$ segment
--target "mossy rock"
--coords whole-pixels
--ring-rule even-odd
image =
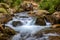
[[[12,28],[8,27],[5,28],[5,33],[12,36],[13,35],[17,34],[16,33]]]
[[[8,34],[2,33],[0,31],[0,40],[8,40],[10,37]]]
[[[0,7],[5,7],[3,8],[8,9],[9,7],[9,5],[5,3],[0,3]]]
[[[6,13],[9,13],[5,10],[7,9],[1,8],[0,8],[0,13],[8,14]]]

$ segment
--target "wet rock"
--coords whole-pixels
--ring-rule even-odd
[[[3,14],[1,13],[0,19],[0,23],[6,24],[4,23],[6,23],[12,19],[12,16],[11,15]]]
[[[56,24],[56,19],[51,15],[45,15],[44,17],[46,21],[51,23],[52,24]]]
[[[16,34],[16,33],[13,29],[9,27],[5,27],[4,31],[5,30],[4,32],[9,35],[11,36]]]
[[[29,11],[28,14],[32,16],[43,17],[48,14],[49,14],[49,12],[45,10],[37,10],[35,11]]]
[[[60,36],[49,36],[49,40],[60,40]]]
[[[38,17],[37,18],[36,23],[34,24],[41,25],[46,25],[45,20],[45,15],[46,17],[48,13],[49,15],[49,12],[45,10],[39,10],[35,12],[33,11],[31,11],[27,14],[30,16]],[[50,20],[50,19],[49,18],[49,20]],[[54,22],[55,22],[55,21],[54,20]]]
[[[45,20],[43,19],[45,18],[40,18],[42,17],[38,18],[37,19],[35,23],[37,25],[45,26],[46,24]]]
[[[13,21],[12,24],[14,27],[19,26],[21,26],[23,24],[19,21]]]
[[[11,35],[15,35],[16,33],[13,29],[2,24],[0,24],[0,31],[5,34]]]
[[[60,11],[56,11],[58,12],[54,12],[52,15],[56,20],[56,24],[60,24]]]
[[[60,28],[51,28],[47,30],[44,30],[45,35],[46,34],[51,33],[55,33],[60,34]]]
[[[46,15],[44,16],[47,22],[50,22],[52,24],[60,24],[60,12],[55,12],[51,15]]]
[[[60,28],[60,24],[54,24],[53,26],[52,24],[52,28]]]
[[[39,31],[37,32],[33,35],[33,36],[37,38],[39,38],[43,37],[43,33]]]
[[[2,24],[0,24],[0,40],[10,40],[10,37],[16,34],[16,33],[13,29]]]

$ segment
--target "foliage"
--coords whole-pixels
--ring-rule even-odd
[[[23,0],[13,0],[12,4],[11,2],[11,7],[16,8],[14,9],[18,10],[22,1]]]
[[[48,10],[51,14],[52,13],[57,10],[55,10],[55,9],[58,4],[60,4],[60,0],[43,0],[38,4],[40,5],[39,8],[42,9]]]

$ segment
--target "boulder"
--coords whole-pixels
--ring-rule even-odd
[[[60,11],[56,11],[58,12],[54,12],[52,15],[56,20],[56,24],[60,24]]]
[[[46,24],[45,20],[43,19],[45,18],[40,17],[39,19],[38,17],[35,23],[37,25],[45,26]]]
[[[43,17],[48,14],[49,14],[49,12],[45,10],[36,10],[34,11],[29,11],[28,14],[34,16]]]
[[[0,24],[0,40],[10,40],[10,37],[16,34],[16,33],[13,29],[2,24]]]
[[[2,24],[0,24],[0,31],[3,33],[10,35],[15,35],[16,33],[13,29]]]
[[[46,10],[37,10],[36,15],[39,16],[43,16],[47,14],[48,14],[50,13]]]
[[[53,14],[49,15],[45,15],[44,18],[45,18],[47,22],[49,22],[54,25],[55,24],[60,24],[60,12],[54,12]]]
[[[49,12],[45,10],[36,10],[34,11],[30,11],[28,12],[29,16],[34,16],[39,17],[43,17],[48,14],[49,14]]]
[[[27,1],[23,1],[25,2],[21,3],[21,8],[22,8],[26,11],[28,11],[33,10],[33,6],[31,2]]]
[[[38,9],[38,4],[36,2],[30,1],[32,2],[28,1],[23,1],[25,2],[21,3],[21,8],[25,9],[23,10],[29,11]]]
[[[46,21],[51,23],[52,24],[56,24],[56,19],[51,15],[45,15],[44,17]]]
[[[12,16],[10,15],[5,14],[1,14],[0,19],[0,23],[6,24],[4,23],[6,23],[12,19]]]
[[[12,24],[14,27],[19,26],[21,26],[23,24],[19,21],[13,21]]]

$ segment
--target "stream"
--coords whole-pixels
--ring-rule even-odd
[[[48,36],[51,35],[55,36],[56,35],[58,34],[50,34],[52,33],[48,34],[44,34],[43,37],[39,38],[33,37],[34,34],[38,31],[51,26],[51,23],[50,23],[46,21],[46,26],[42,26],[36,25],[34,24],[36,20],[36,18],[34,17],[27,16],[29,15],[27,13],[29,12],[20,12],[22,13],[13,14],[15,15],[11,21],[10,21],[6,24],[5,25],[10,27],[19,33],[17,33],[17,34],[13,36],[12,40],[48,40]],[[14,21],[19,21],[23,24],[21,25],[17,25],[15,28],[12,24],[13,20]]]

